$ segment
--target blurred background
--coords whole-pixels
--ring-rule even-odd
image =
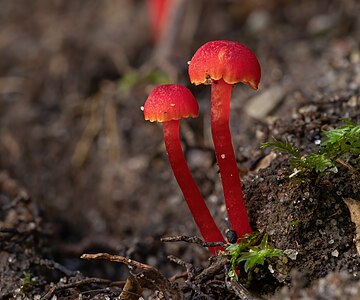
[[[257,93],[240,84],[233,92],[231,125],[234,145],[242,174],[246,175],[260,154],[259,144],[272,136],[271,127],[278,117],[291,116],[298,105],[336,94],[340,97],[359,92],[360,78],[360,2],[355,0],[328,1],[248,0],[176,0],[142,1],[138,0],[72,1],[50,0],[18,1],[0,0],[0,170],[21,182],[41,209],[44,218],[52,221],[59,252],[78,254],[94,247],[122,250],[134,245],[141,245],[137,252],[144,252],[142,259],[154,265],[159,264],[159,236],[198,233],[174,179],[164,151],[161,127],[144,121],[140,108],[150,91],[158,84],[174,82],[189,86],[199,101],[202,113],[199,119],[182,122],[183,147],[195,178],[222,230],[227,229],[220,185],[209,130],[209,87],[191,87],[187,74],[187,64],[198,47],[209,40],[228,39],[244,43],[257,55],[262,67],[262,80]],[[198,251],[206,255],[202,249],[187,250],[181,245],[166,245],[173,251]]]

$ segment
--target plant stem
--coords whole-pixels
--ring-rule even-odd
[[[222,78],[218,81],[212,83],[211,90],[211,126],[216,156],[218,163],[223,187],[224,197],[230,225],[237,234],[239,238],[243,237],[246,233],[250,233],[252,232],[248,218],[245,203],[243,197],[241,183],[231,139],[230,128],[229,130],[230,104],[231,92],[233,85],[227,84]]]
[[[171,166],[176,179],[181,189],[188,206],[201,234],[206,242],[225,242],[223,237],[214,220],[211,215],[201,194],[190,172],[183,153],[180,141],[179,126],[179,122],[178,120],[163,122],[163,131],[165,144]],[[209,249],[212,254],[216,256],[216,251],[225,250],[219,246]]]

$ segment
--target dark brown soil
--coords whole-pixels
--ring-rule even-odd
[[[153,47],[150,37],[146,7],[142,1],[72,1],[38,0],[29,2],[0,0],[0,299],[118,299],[139,299],[129,296],[144,287],[143,298],[148,299],[179,298],[196,299],[360,299],[360,260],[355,245],[355,227],[343,198],[350,198],[360,201],[360,185],[359,164],[352,169],[339,165],[336,172],[289,177],[293,172],[286,155],[270,153],[268,149],[260,149],[260,144],[273,138],[287,139],[304,154],[316,151],[324,131],[340,126],[344,118],[360,123],[360,4],[354,0],[330,1],[184,1],[184,21],[171,32],[178,38]],[[161,127],[144,121],[140,107],[159,78],[153,71],[159,69],[167,75],[169,81],[188,85],[200,102],[200,119],[182,122],[182,133],[184,150],[192,172],[222,232],[228,228],[219,177],[209,129],[209,87],[190,87],[185,64],[200,44],[213,39],[237,40],[248,45],[259,58],[262,68],[262,79],[259,91],[255,92],[241,85],[233,89],[231,130],[252,228],[268,233],[271,244],[289,255],[241,276],[240,284],[227,281],[224,257],[208,262],[209,254],[205,248],[191,243],[161,243],[160,237],[199,235],[171,172],[164,150]],[[123,263],[79,259],[82,254],[105,252],[132,259]],[[126,84],[129,73],[138,76],[133,85]],[[137,277],[130,277],[127,265]],[[144,264],[133,266],[135,260]],[[265,103],[270,105],[264,112]]]

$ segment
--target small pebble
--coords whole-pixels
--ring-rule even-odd
[[[284,254],[290,258],[291,260],[295,260],[297,259],[298,251],[297,251],[293,249],[286,249],[285,251],[284,249]]]
[[[273,274],[274,272],[273,266],[270,264],[268,266],[268,270],[271,271],[269,272]]]

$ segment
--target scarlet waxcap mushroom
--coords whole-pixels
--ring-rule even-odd
[[[144,114],[145,120],[152,122],[165,122],[173,120],[179,120],[183,118],[193,117],[194,118],[198,117],[199,106],[196,100],[190,91],[184,86],[177,84],[166,84],[157,87],[151,92],[144,106]]]
[[[235,84],[241,82],[248,85],[252,88],[257,90],[261,75],[261,71],[259,63],[252,51],[242,44],[232,41],[220,40],[218,41],[211,41],[206,43],[197,50],[190,62],[189,69],[189,74],[191,82],[196,85],[205,84],[210,84],[212,79],[216,81],[222,79],[229,84]]]
[[[176,179],[182,191],[190,211],[198,227],[201,234],[206,242],[225,242],[223,237],[210,213],[202,196],[191,174],[182,151],[179,131],[180,119],[190,117],[198,117],[198,103],[190,91],[185,86],[174,84],[160,85],[150,93],[143,108],[145,120],[161,122],[163,126],[164,141],[168,156],[169,161]],[[220,245],[209,249],[209,250],[215,256],[217,251],[224,250]]]
[[[241,183],[238,171],[235,154],[233,149],[229,125],[231,92],[235,83],[242,82],[257,90],[261,75],[261,71],[259,63],[254,54],[245,46],[237,42],[221,40],[206,43],[197,50],[189,64],[189,74],[191,82],[196,85],[203,84],[211,84],[211,105],[210,110],[211,128],[215,151],[221,177],[226,207],[231,228],[234,230],[239,238],[252,231],[249,221],[243,197]]]

